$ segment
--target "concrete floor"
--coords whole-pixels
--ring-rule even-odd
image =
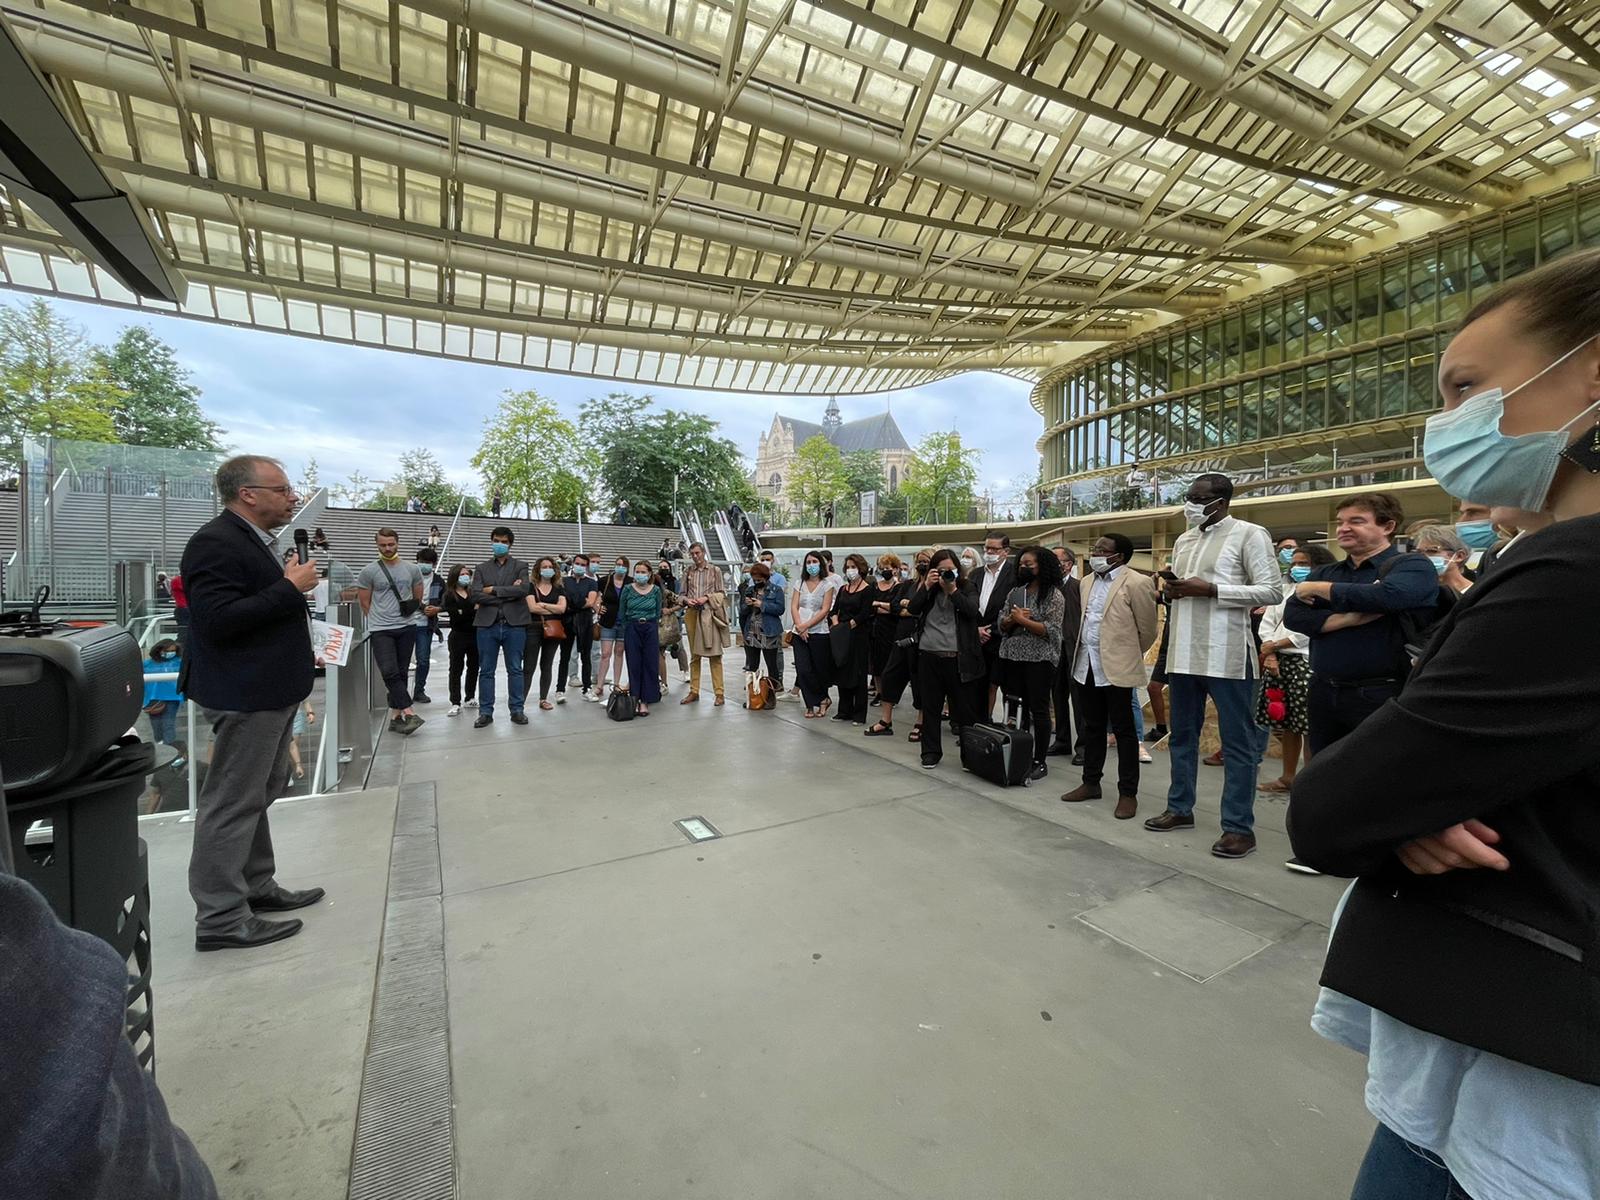
[[[1078,777],[1064,763],[1032,789],[996,789],[962,772],[951,749],[939,771],[923,772],[904,738],[864,739],[858,727],[803,720],[798,703],[767,713],[676,705],[683,691],[673,668],[673,693],[649,718],[620,727],[581,702],[477,731],[434,704],[427,727],[386,751],[400,782],[437,781],[460,1192],[467,1200],[579,1197],[849,1198],[1323,1198],[1346,1197],[1372,1125],[1362,1105],[1363,1062],[1308,1030],[1327,921],[1342,884],[1284,872],[1283,803],[1259,802],[1261,852],[1240,863],[1210,857],[1222,771],[1204,769],[1198,831],[1165,837],[1111,818],[1108,802],[1069,808],[1056,800]],[[313,1200],[343,1196],[393,820],[393,790],[285,805],[275,818],[283,881],[329,887],[300,938],[251,954],[193,955],[182,878],[188,826],[148,825],[156,883],[158,1056],[162,1085],[231,1197]],[[1146,772],[1144,815],[1160,811],[1167,770],[1163,753]],[[726,836],[695,846],[672,823],[702,815]]]

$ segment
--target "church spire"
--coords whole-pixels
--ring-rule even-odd
[[[836,397],[830,397],[825,412],[822,427],[826,435],[830,437],[842,427],[842,419]]]

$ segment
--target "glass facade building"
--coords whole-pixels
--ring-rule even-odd
[[[1196,469],[1220,469],[1285,483],[1365,460],[1378,471],[1415,471],[1422,423],[1439,405],[1435,382],[1437,357],[1466,311],[1501,282],[1578,247],[1600,246],[1600,181],[1591,181],[1452,226],[1349,265],[1320,271],[1211,314],[1175,323],[1091,354],[1046,375],[1032,396],[1045,421],[1042,501],[1054,512],[1138,508],[1171,501],[1164,474],[1177,490]]]

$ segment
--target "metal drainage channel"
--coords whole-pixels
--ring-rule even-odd
[[[400,788],[394,831],[382,943],[356,1122],[348,1200],[455,1200],[457,1193],[440,866],[435,785],[421,782]]]

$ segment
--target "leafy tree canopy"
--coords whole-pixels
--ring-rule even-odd
[[[978,481],[978,465],[982,455],[980,450],[964,447],[959,431],[932,432],[919,441],[901,489],[910,522],[962,519],[972,504]]]
[[[206,418],[199,405],[200,390],[190,382],[189,372],[178,363],[174,350],[143,325],[125,328],[111,347],[94,351],[94,358],[123,394],[112,416],[117,440],[126,444],[212,451],[223,450],[220,426]]]

